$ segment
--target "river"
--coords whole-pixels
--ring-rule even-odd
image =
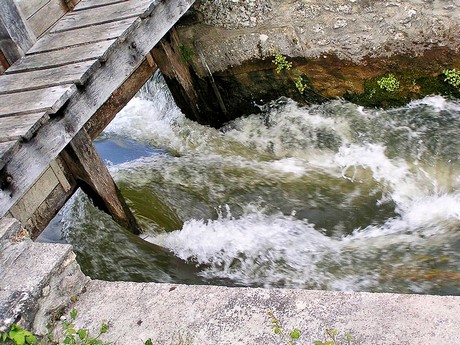
[[[341,100],[332,101],[322,105],[300,106],[291,100],[282,98],[269,104],[261,105],[262,113],[234,120],[219,130],[199,125],[185,118],[174,104],[161,76],[157,75],[117,116],[95,143],[145,232],[142,238],[168,249],[160,254],[147,242],[123,230],[107,216],[93,207],[83,193],[77,193],[59,214],[42,236],[42,240],[72,243],[84,272],[95,279],[147,281],[246,286],[460,295],[460,103],[435,96],[412,102],[405,107],[386,110],[367,109]]]

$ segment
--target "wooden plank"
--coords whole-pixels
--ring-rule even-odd
[[[0,122],[2,117],[4,117],[18,114],[44,112],[44,111],[50,114],[56,113],[62,106],[77,90],[76,85],[71,84],[70,84],[47,88],[10,94],[0,95]],[[1,80],[4,77],[0,77]]]
[[[97,42],[125,37],[129,32],[137,18],[130,18],[121,21],[99,25],[97,26],[79,29],[68,32],[55,33],[53,34],[50,33],[41,38],[26,54],[32,54],[60,49],[73,46]]]
[[[49,119],[49,115],[45,112],[37,113],[22,115],[17,115],[9,117],[0,118],[0,142],[3,142],[19,140],[22,138],[26,140],[30,140],[31,138],[42,125]]]
[[[51,0],[15,0],[23,15],[26,19],[30,18],[31,16],[48,3]]]
[[[17,61],[7,70],[5,74],[11,74],[15,73],[49,68],[63,66],[69,64],[95,59],[99,59],[99,61],[105,61],[112,50],[112,46],[117,40],[114,39],[110,40],[92,43],[81,46],[76,46],[48,52],[36,54],[28,55]]]
[[[61,0],[50,0],[48,3],[31,16],[27,21],[31,29],[37,38],[39,37],[48,30],[61,18],[67,13],[68,9],[64,2]]]
[[[18,141],[12,141],[8,142],[4,142],[0,143],[0,170],[3,169],[7,162],[12,158],[15,153],[19,151],[19,149],[20,145]]]
[[[150,14],[155,2],[154,0],[132,0],[113,4],[99,8],[96,10],[88,10],[68,13],[66,16],[61,19],[51,31],[52,32],[57,32],[77,29],[99,24],[107,23],[133,17]]]
[[[152,15],[144,19],[141,25],[136,25],[120,44],[116,51],[108,59],[102,68],[98,69],[86,83],[84,90],[79,90],[69,101],[64,110],[64,116],[51,119],[40,130],[26,145],[22,145],[18,151],[4,168],[4,172],[10,175],[15,181],[14,185],[0,192],[0,218],[6,213],[16,201],[20,199],[28,189],[71,140],[74,135],[81,129],[97,110],[141,63],[146,55],[160,40],[165,34],[190,7],[195,0],[169,0],[167,1],[157,1]],[[131,49],[134,44],[137,49]]]
[[[0,0],[0,20],[8,32],[11,38],[18,46],[24,54],[35,42],[36,38],[30,29],[25,19],[21,13],[14,0]]]
[[[16,43],[11,38],[8,31],[0,19],[0,49],[5,57],[9,65],[13,64],[17,60],[21,58],[25,54]]]
[[[15,204],[10,211],[16,219],[18,219],[21,223],[25,223],[33,214],[36,209],[45,201],[47,197],[54,189],[59,183],[59,182],[51,168],[48,168],[40,177],[39,181],[32,186],[27,192],[22,199]]]
[[[91,61],[82,62],[64,66],[42,70],[5,75],[0,77],[0,95],[16,92],[34,90],[41,88],[73,83],[79,85],[83,85],[89,77],[100,66],[100,62],[97,60],[89,60]]]
[[[91,8],[99,7],[104,6],[111,4],[130,1],[128,0],[81,0],[78,4],[73,10],[74,11],[79,11]]]

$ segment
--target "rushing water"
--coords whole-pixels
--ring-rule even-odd
[[[161,78],[157,77],[117,116],[96,144],[146,233],[147,240],[166,248],[175,255],[156,252],[150,244],[122,230],[107,216],[94,208],[82,193],[77,194],[61,213],[51,230],[61,229],[63,238],[73,244],[84,271],[93,278],[247,286],[448,294],[460,295],[460,103],[433,96],[401,108],[388,110],[370,110],[342,101],[334,101],[321,105],[301,107],[286,98],[262,106],[262,113],[233,121],[220,130],[202,126],[186,119],[173,103]]]

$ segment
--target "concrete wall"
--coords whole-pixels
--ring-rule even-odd
[[[188,117],[203,123],[218,126],[227,120],[243,114],[258,111],[253,102],[265,102],[283,95],[304,103],[312,103],[335,97],[344,97],[363,105],[376,106],[401,105],[411,99],[434,93],[460,96],[459,91],[444,84],[442,72],[446,68],[460,68],[460,0],[387,0],[383,1],[365,0],[228,0],[224,1],[198,0],[186,18],[174,28],[176,32],[157,47],[156,59],[179,105]],[[401,82],[401,87],[396,94],[380,95],[377,88],[376,79],[393,72]],[[274,53],[283,53],[293,64],[292,70],[274,74],[273,57]],[[302,96],[296,89],[293,81],[300,76],[306,81],[308,89]],[[176,65],[167,62],[176,56]]]

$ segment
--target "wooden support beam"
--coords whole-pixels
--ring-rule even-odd
[[[24,17],[21,13],[14,0],[0,0],[0,21],[8,33],[12,41],[19,47],[22,52],[22,56],[30,48],[32,47],[36,40],[35,36],[29,27]]]
[[[92,200],[96,206],[110,214],[116,222],[128,230],[135,234],[140,234],[141,230],[133,214],[127,205],[104,163],[99,156],[91,141],[90,135],[82,128],[75,136],[66,148],[62,156],[66,161],[67,165],[76,179],[77,183]]]
[[[95,139],[112,120],[116,115],[135,95],[154,73],[158,68],[151,58],[150,53],[148,53],[146,58],[138,68],[123,83],[118,89],[114,91],[110,97],[97,111],[85,125],[85,129],[93,140]]]

